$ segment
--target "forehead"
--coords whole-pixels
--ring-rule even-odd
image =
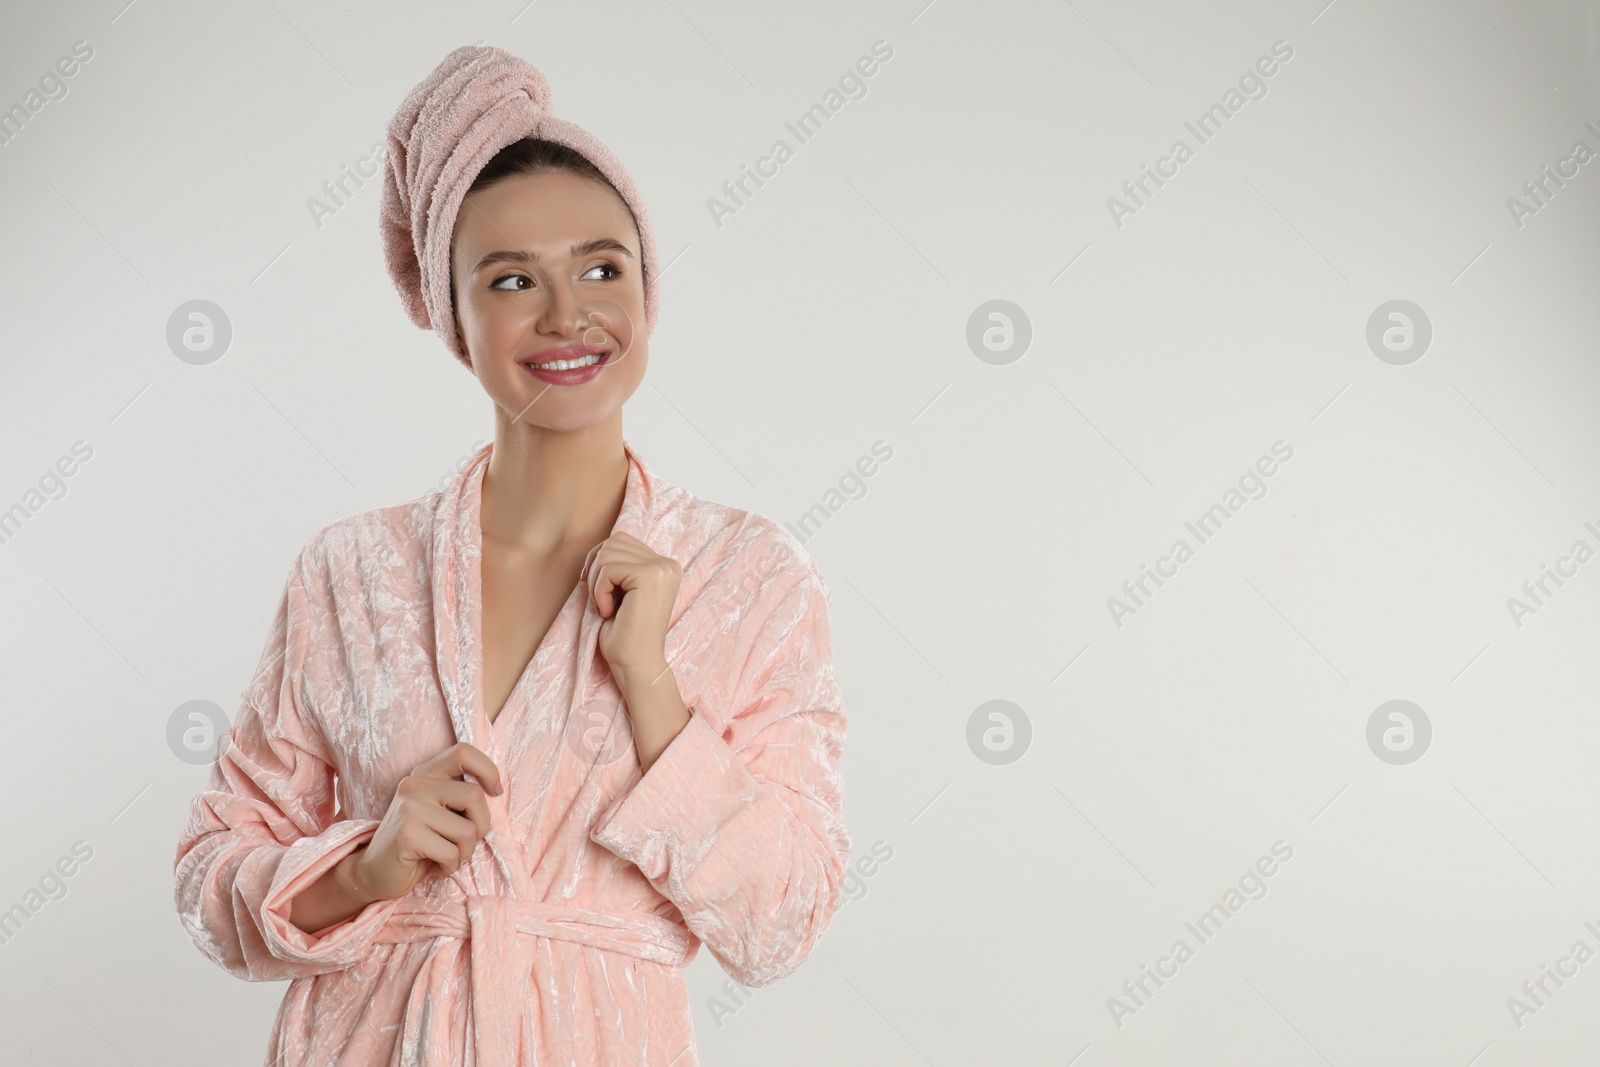
[[[467,195],[458,213],[452,238],[452,248],[462,254],[507,247],[565,255],[572,242],[597,237],[613,237],[637,252],[638,244],[630,213],[619,197],[607,187],[564,170],[547,170],[534,173],[514,175]]]

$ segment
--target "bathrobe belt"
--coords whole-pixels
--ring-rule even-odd
[[[474,1051],[478,1067],[512,1067],[520,1029],[520,1008],[527,1003],[526,984],[531,973],[530,938],[541,937],[570,941],[671,966],[683,966],[691,957],[691,936],[683,926],[656,914],[632,909],[599,910],[495,895],[473,895],[454,900],[409,896],[401,899],[375,940],[379,943],[413,942],[440,936],[469,939]]]

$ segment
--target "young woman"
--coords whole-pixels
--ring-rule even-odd
[[[291,979],[266,1053],[269,1065],[694,1065],[697,1061],[683,968],[703,942],[737,982],[756,987],[788,974],[806,958],[836,912],[848,849],[839,765],[847,724],[833,673],[827,585],[801,544],[768,517],[698,498],[654,474],[622,436],[622,405],[643,380],[659,294],[654,234],[632,181],[602,144],[549,113],[549,89],[539,72],[498,48],[458,48],[407,97],[389,128],[382,210],[389,268],[415,322],[433,328],[491,397],[495,436],[443,491],[339,520],[316,532],[293,563],[259,667],[177,846],[174,893],[181,920],[201,952],[234,975],[255,981]]]

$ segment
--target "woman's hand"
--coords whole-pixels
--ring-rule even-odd
[[[635,686],[648,686],[668,668],[664,647],[670,617],[682,577],[682,567],[676,560],[656,553],[638,539],[619,530],[589,551],[580,580],[587,580],[590,595],[603,620],[599,630],[599,650],[625,696]]]
[[[372,900],[392,899],[407,894],[420,880],[432,873],[451,874],[470,857],[478,841],[490,831],[487,794],[499,795],[503,788],[498,770],[485,752],[465,742],[458,742],[401,779],[390,805],[370,842],[353,856],[350,874],[359,892]],[[469,771],[488,787],[459,779]]]

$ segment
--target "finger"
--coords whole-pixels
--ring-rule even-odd
[[[583,566],[580,572],[580,581],[586,581],[588,576],[589,570],[597,553],[601,550],[607,541],[603,540],[590,549],[586,554]]]
[[[592,548],[586,562],[586,568],[595,564],[614,561],[645,562],[656,557],[657,554],[641,541],[623,531],[616,531]]]
[[[597,608],[603,618],[610,619],[615,616],[625,595],[639,586],[643,564],[636,559],[612,557],[608,558],[600,557],[596,560],[595,573],[590,580]]]
[[[617,531],[594,548],[585,564],[585,572],[591,596],[602,618],[611,618],[619,605],[618,589],[624,594],[638,586],[640,570],[657,556],[642,541],[622,531]]]
[[[412,774],[421,777],[444,779],[453,779],[465,773],[470,773],[477,777],[489,794],[500,795],[503,787],[498,769],[485,752],[466,742],[459,742],[418,767]]]
[[[492,825],[489,809],[483,788],[476,784],[452,779],[429,784],[428,796],[445,809],[465,815],[476,826],[480,836],[486,836]]]
[[[442,874],[448,875],[458,869],[465,854],[463,848],[454,841],[424,824],[415,824],[409,828],[402,843],[402,856],[409,860],[428,860],[436,864]]]
[[[607,574],[608,568],[614,568],[615,564],[608,561],[603,561],[597,558],[589,580],[590,594],[602,618],[609,619],[615,608],[615,600],[611,591],[615,583]]]
[[[461,858],[469,857],[484,834],[473,820],[457,814],[446,807],[434,804],[423,804],[415,810],[414,827],[423,827],[450,842]]]
[[[460,752],[459,756],[461,771],[472,773],[487,791],[495,795],[500,795],[504,788],[499,769],[488,755],[482,750],[470,744],[459,742]]]

